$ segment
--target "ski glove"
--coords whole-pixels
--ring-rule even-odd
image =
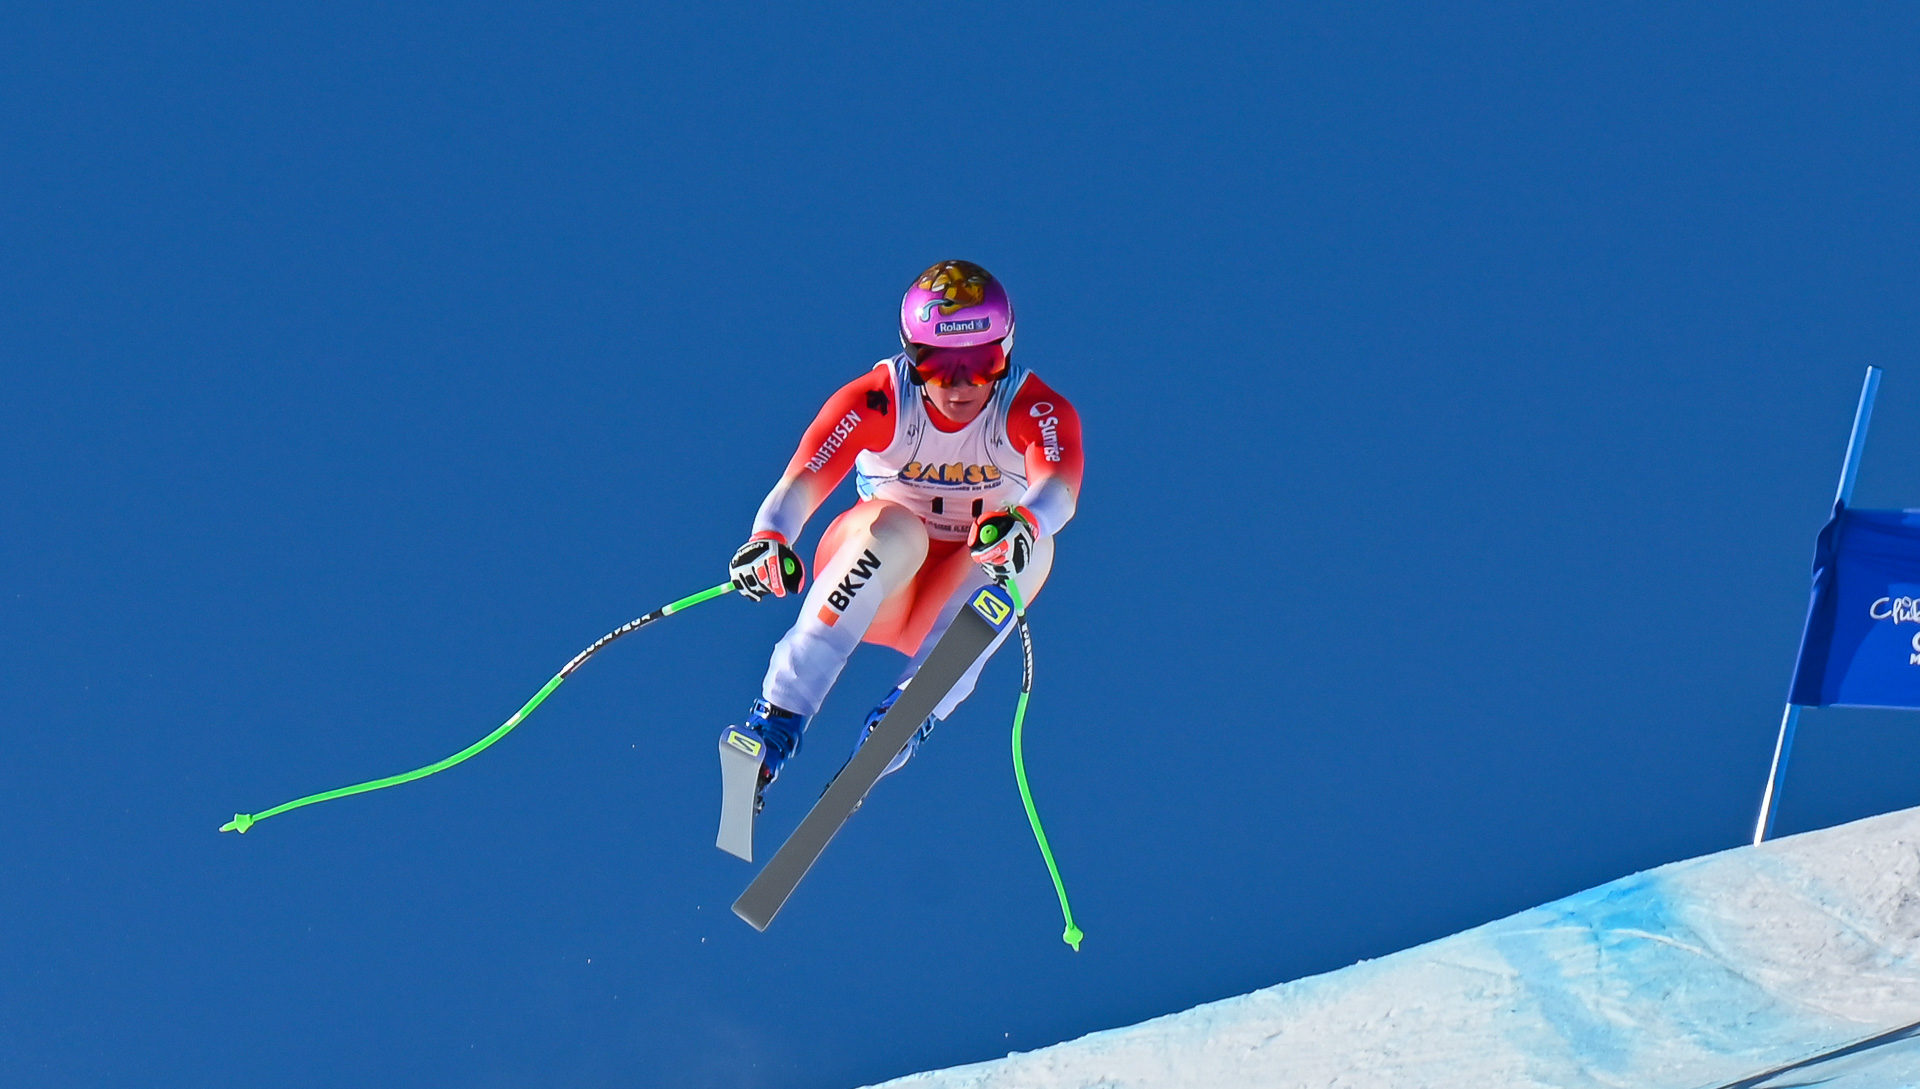
[[[751,539],[734,554],[729,567],[729,576],[736,590],[756,603],[768,596],[780,597],[799,592],[805,582],[804,566],[795,552],[782,540],[771,538]]]
[[[1031,558],[1037,535],[1030,515],[1020,508],[1014,508],[1006,511],[984,515],[973,524],[969,539],[970,556],[996,581],[1003,582],[1024,570]]]

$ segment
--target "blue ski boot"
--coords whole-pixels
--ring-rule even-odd
[[[797,753],[808,716],[782,709],[763,699],[755,699],[742,725],[726,727],[722,734],[723,744],[740,731],[748,733],[761,742],[759,775],[755,793],[754,811],[758,813],[765,803],[761,793],[776,778],[781,767],[788,758]]]
[[[920,745],[929,735],[939,720],[930,714],[912,736],[904,749],[891,760],[882,773],[882,777],[896,772],[910,760]],[[855,750],[864,743],[901,694],[904,688],[896,687],[868,713],[861,729]]]

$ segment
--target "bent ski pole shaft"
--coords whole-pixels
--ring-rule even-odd
[[[492,745],[516,727],[576,670],[601,649],[621,637],[662,618],[722,595],[735,588],[730,581],[670,603],[657,610],[635,619],[608,633],[573,658],[509,719],[489,734],[461,751],[434,763],[404,773],[302,797],[255,814],[236,813],[233,820],[222,826],[219,831],[244,833],[260,820],[312,804],[389,787],[423,778],[461,763]]]
[[[1052,880],[1065,922],[1062,940],[1077,952],[1084,937],[1083,932],[1075,925],[1069,899],[1030,791],[1023,758],[1023,735],[1024,719],[1031,692],[1033,669],[1032,641],[1025,613],[1025,603],[1013,580],[1008,578],[1002,583],[1015,603],[1016,621],[1023,650],[1023,671],[1022,688],[1016,708],[1012,734],[1012,753],[1016,779],[1030,825]]]

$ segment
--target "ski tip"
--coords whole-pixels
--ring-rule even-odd
[[[760,932],[765,932],[771,921],[771,917],[761,919],[743,909],[740,902],[736,902],[731,908],[737,916]]]
[[[220,832],[226,832],[231,831],[243,834],[255,823],[255,818],[250,814],[236,813],[233,820],[221,826]]]
[[[1076,926],[1070,924],[1063,933],[1062,940],[1076,952],[1080,952],[1080,944],[1084,937],[1083,932]]]

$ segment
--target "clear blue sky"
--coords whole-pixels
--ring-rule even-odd
[[[1898,5],[1340,5],[780,7],[256,5],[15,9],[0,36],[1,687],[7,708],[0,818],[0,1082],[12,1087],[441,1084],[844,1086],[1041,1045],[1381,954],[1649,866],[1742,843],[1751,824],[1804,611],[1810,561],[1866,363],[1889,368],[1857,499],[1920,506],[1918,13]],[[716,601],[610,648],[495,750],[436,779],[215,834],[231,813],[430,762],[485,734],[588,641],[630,617],[713,582],[822,397],[893,347],[896,298],[915,271],[946,255],[983,262],[1015,293],[1022,359],[1079,404],[1088,423],[1089,482],[1034,620],[1038,665],[1027,761],[1088,939],[1069,953],[1005,755],[1018,661],[1007,654],[904,774],[885,782],[764,936],[727,910],[753,870],[714,850],[716,729],[744,709],[793,606]],[[1785,832],[1920,803],[1920,717],[1812,713],[1780,818]],[[871,650],[846,674],[763,818],[763,842],[784,835],[835,768],[898,661]]]

